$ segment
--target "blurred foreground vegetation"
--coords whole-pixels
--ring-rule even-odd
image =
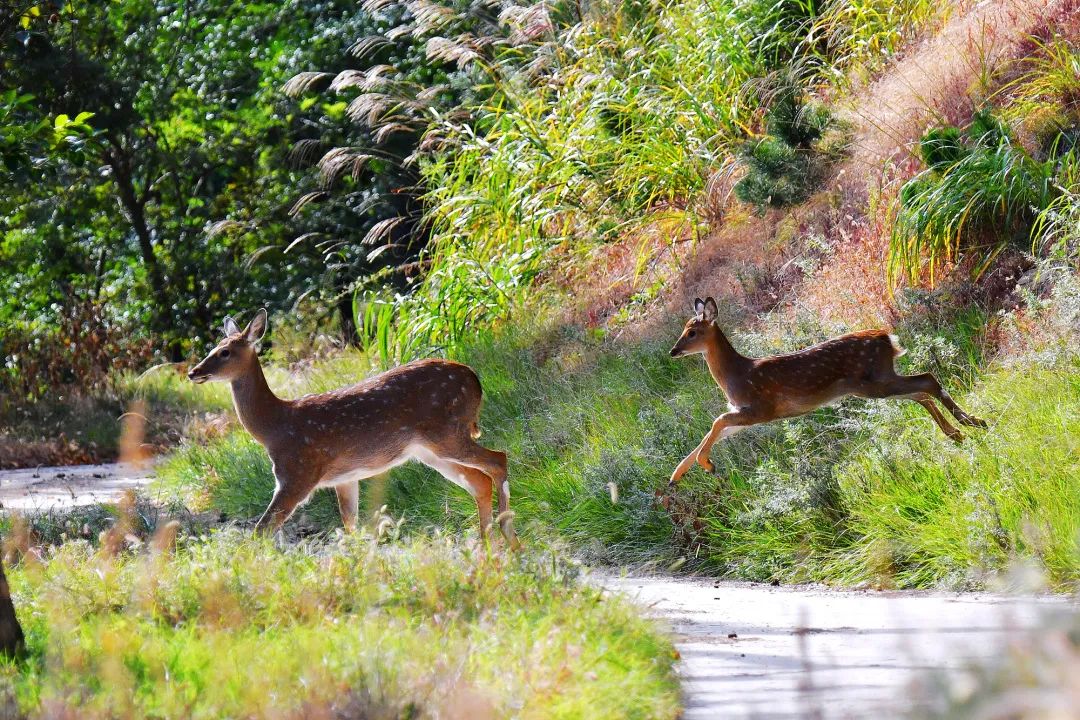
[[[156,539],[141,547],[119,538],[98,548],[77,540],[24,559],[10,577],[27,637],[27,657],[18,663],[0,662],[0,688],[7,717],[158,718],[447,717],[598,718],[675,718],[679,707],[672,645],[627,603],[581,581],[580,570],[554,549],[513,556],[438,536],[389,544],[378,539],[396,535],[394,521],[384,517],[374,531],[307,541],[284,549],[239,531],[223,530],[204,536],[182,536],[174,551]]]

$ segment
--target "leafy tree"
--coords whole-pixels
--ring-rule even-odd
[[[297,252],[272,262],[252,262],[268,242],[295,235],[302,229],[287,218],[293,188],[306,181],[287,166],[289,142],[314,115],[283,105],[279,83],[312,57],[341,53],[356,34],[356,9],[344,2],[249,3],[227,0],[193,0],[184,4],[159,0],[126,0],[115,3],[38,4],[29,8],[0,35],[0,73],[11,86],[3,97],[19,99],[17,127],[30,134],[44,120],[54,123],[88,113],[94,131],[82,146],[69,143],[47,147],[48,162],[26,163],[9,179],[13,190],[0,199],[0,257],[6,270],[0,277],[0,321],[26,333],[49,332],[80,306],[94,306],[96,321],[133,334],[164,339],[171,360],[181,359],[191,342],[212,334],[221,314],[259,304],[281,307],[297,301],[308,287],[308,278],[325,270],[311,255]],[[35,157],[37,151],[16,152],[4,147],[4,158]],[[354,210],[340,212],[342,225]]]

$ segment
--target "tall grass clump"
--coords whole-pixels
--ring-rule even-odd
[[[0,683],[13,717],[182,718],[382,717],[675,718],[679,708],[672,644],[623,600],[581,581],[578,568],[551,552],[509,557],[435,537],[386,546],[367,533],[279,549],[272,542],[228,529],[203,538],[183,538],[174,552],[96,551],[85,542],[70,542],[46,551],[40,563],[25,562],[9,574],[15,600],[27,629],[27,659],[0,664]]]
[[[927,168],[905,184],[900,193],[899,208],[889,251],[888,269],[892,278],[907,277],[915,280],[927,271],[932,280],[947,263],[955,262],[963,252],[975,258],[977,268],[982,269],[1009,244],[1026,247],[1032,226],[1039,213],[1051,205],[1060,192],[1055,183],[1056,161],[1035,159],[1018,143],[1009,127],[988,110],[978,112],[966,131],[948,127],[931,130],[920,141],[920,154]]]
[[[1036,52],[1021,61],[1018,76],[1001,90],[1000,95],[1005,103],[1003,115],[1031,135],[1043,155],[1058,162],[1054,183],[1057,193],[1053,200],[1040,212],[1032,230],[1032,239],[1035,251],[1046,255],[1075,260],[1080,250],[1080,148],[1080,48],[1063,38],[1056,37],[1045,41],[1036,41]]]
[[[1080,149],[1072,151],[1062,159],[1055,181],[1057,195],[1038,215],[1032,229],[1033,250],[1041,254],[1075,263],[1080,256]]]

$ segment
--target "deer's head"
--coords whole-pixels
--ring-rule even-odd
[[[704,353],[710,341],[719,330],[714,323],[718,314],[718,308],[715,301],[711,296],[704,300],[696,298],[693,305],[694,315],[686,324],[680,337],[670,352],[672,357],[680,357],[693,354]]]
[[[230,381],[246,371],[256,352],[255,345],[262,337],[267,327],[267,311],[261,308],[256,315],[242,331],[231,317],[226,317],[223,326],[225,337],[201,362],[189,371],[188,376],[196,384],[208,381]]]

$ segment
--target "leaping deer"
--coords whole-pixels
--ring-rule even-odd
[[[334,487],[344,527],[354,529],[358,510],[359,480],[375,476],[411,459],[418,459],[470,493],[477,503],[482,537],[492,523],[492,492],[497,492],[500,530],[512,548],[519,546],[510,515],[506,455],[477,444],[482,388],[475,371],[460,363],[436,359],[416,360],[349,387],[290,400],[279,399],[268,387],[254,347],[266,331],[267,315],[263,308],[242,331],[230,316],[224,320],[225,337],[188,375],[196,384],[212,380],[229,382],[239,421],[265,448],[273,464],[276,486],[271,502],[255,527],[257,531],[275,532],[317,487]]]
[[[933,400],[941,402],[961,424],[985,429],[987,423],[961,410],[931,373],[908,376],[896,374],[893,360],[904,353],[895,336],[883,330],[866,330],[837,337],[798,352],[756,359],[745,357],[736,351],[716,323],[718,309],[714,298],[694,300],[694,315],[686,324],[682,334],[670,352],[672,357],[703,353],[711,374],[728,399],[732,409],[715,419],[711,429],[701,442],[675,469],[668,484],[669,492],[696,461],[708,472],[714,471],[709,456],[714,443],[720,438],[747,427],[775,420],[803,415],[848,395],[870,398],[902,398],[914,400],[924,407],[944,433],[959,444],[964,436],[948,422]]]

